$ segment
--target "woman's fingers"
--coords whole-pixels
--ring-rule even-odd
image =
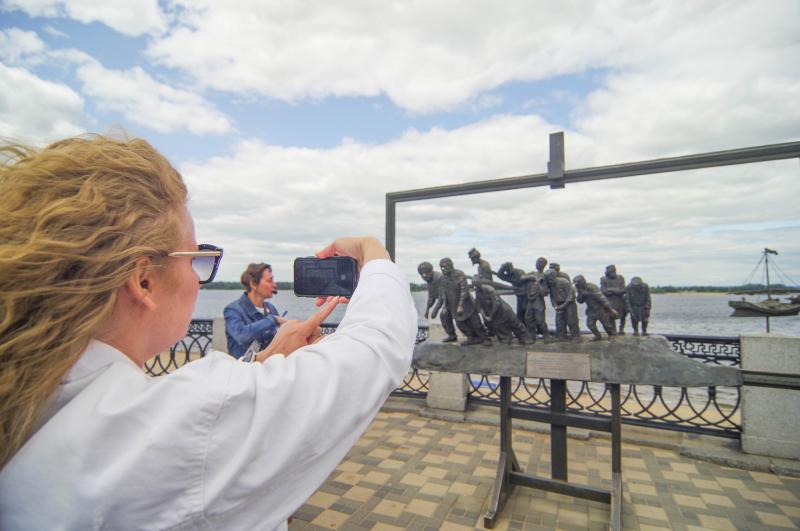
[[[339,303],[339,297],[328,297],[327,304],[305,321],[306,326],[311,330],[315,328],[320,327],[325,320],[333,311]],[[320,298],[318,302],[322,299]]]
[[[327,258],[336,255],[335,243],[331,243],[331,244],[322,249],[315,254],[316,257],[321,258]]]
[[[326,303],[328,303],[335,297],[333,296],[327,296],[325,297],[317,297],[316,302],[317,303],[315,303],[317,307],[321,306]],[[343,297],[339,297],[339,302],[343,302],[345,303],[349,302],[349,299]]]

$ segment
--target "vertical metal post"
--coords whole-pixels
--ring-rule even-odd
[[[565,481],[568,479],[567,466],[567,427],[558,425],[551,423],[550,427],[551,433],[551,478]],[[566,413],[566,380],[550,379],[551,408],[552,413]]]
[[[620,384],[615,383],[610,385],[611,397],[611,411],[612,415],[611,432],[612,456],[612,483],[611,494],[610,529],[613,531],[619,531],[621,528],[621,503],[622,499],[621,458],[621,407]]]
[[[512,446],[512,418],[510,408],[511,393],[509,376],[500,376],[500,453],[497,470],[488,505],[484,518],[484,527],[488,529],[493,528],[505,503],[514,487],[510,481],[510,472],[520,470]]]
[[[385,238],[385,246],[392,260],[395,261],[395,237],[396,215],[396,202],[387,195],[386,200],[386,216],[385,229],[386,233]]]
[[[563,181],[565,166],[564,133],[560,132],[550,134],[549,139],[549,160],[547,165],[548,171],[548,177],[551,189],[562,189],[566,186]]]
[[[611,403],[612,421],[611,428],[612,450],[612,473],[621,473],[621,415],[620,392],[620,383],[611,384]]]
[[[510,377],[506,376],[500,376],[500,421],[501,425],[500,438],[500,448],[501,452],[509,452],[512,450],[511,443],[511,420],[509,408],[510,406]]]

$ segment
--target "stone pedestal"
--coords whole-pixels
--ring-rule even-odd
[[[800,413],[800,391],[742,386],[742,450],[747,453],[783,458],[800,459],[800,423],[797,418]],[[800,338],[770,334],[748,334],[741,336],[741,366],[743,370],[783,373],[800,374]]]
[[[224,317],[217,317],[213,319],[212,330],[212,339],[210,349],[228,353],[227,342],[225,330],[225,322]]]
[[[466,408],[467,395],[469,387],[467,374],[436,372],[430,372],[429,379],[429,391],[427,395],[426,403],[429,408],[464,412]]]

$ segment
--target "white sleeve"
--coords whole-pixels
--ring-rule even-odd
[[[392,390],[400,383],[409,370],[417,329],[417,313],[410,295],[409,284],[396,266],[388,260],[375,260],[366,264],[362,271],[357,289],[336,332],[319,343],[305,347],[288,356],[272,356],[263,365],[232,362],[224,401],[209,439],[204,477],[204,504],[206,517],[212,522],[270,529],[285,521],[323,482],[359,438]]]

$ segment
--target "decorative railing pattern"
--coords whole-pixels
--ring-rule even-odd
[[[213,327],[213,321],[196,319],[191,321],[189,328],[185,337],[170,348],[170,350],[145,362],[144,366],[146,373],[152,376],[160,376],[168,373],[187,363],[192,360],[204,357],[207,353],[212,341]]]
[[[738,387],[677,388],[647,385],[628,385],[621,388],[622,423],[733,438],[741,437],[740,404],[740,392]],[[739,338],[677,335],[667,336],[675,351],[704,363],[732,366],[739,366]],[[608,385],[570,380],[567,384],[567,409],[572,412],[605,415],[610,415],[610,398]],[[518,406],[536,408],[549,408],[550,393],[547,381],[534,378],[517,378],[513,385],[512,400]],[[494,376],[470,375],[469,401],[499,405],[499,378]]]
[[[740,392],[738,387],[678,388],[664,388],[660,386],[631,385],[622,387],[622,405],[623,423],[673,430],[737,438],[741,437],[740,406]],[[145,370],[149,375],[158,376],[165,374],[192,360],[205,356],[211,344],[213,330],[211,320],[193,320],[186,336],[166,352],[145,362]],[[666,335],[673,349],[677,352],[704,363],[731,366],[740,366],[739,338],[725,337],[682,335]],[[570,411],[602,415],[610,415],[610,399],[607,385],[570,381],[567,385],[567,406]],[[512,399],[516,405],[535,408],[549,408],[550,393],[547,381],[533,378],[518,378],[513,384]],[[473,402],[497,405],[499,401],[499,378],[494,376],[470,375],[469,399]],[[429,373],[415,369],[409,373],[392,394],[401,396],[425,397],[429,389]],[[427,340],[430,330],[422,325],[417,332],[417,343]],[[322,327],[322,334],[329,334],[335,331],[337,324],[325,323]]]
[[[720,336],[676,335],[665,335],[664,337],[671,343],[673,350],[704,363],[732,366],[740,366],[740,347],[738,337]]]

